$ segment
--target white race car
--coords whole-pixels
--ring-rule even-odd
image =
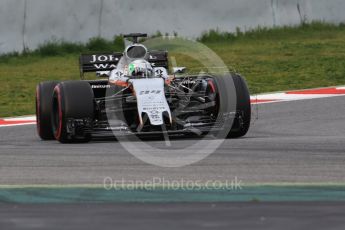
[[[90,141],[93,136],[124,136],[128,135],[147,136],[156,136],[167,135],[171,136],[202,135],[210,134],[222,138],[230,137],[235,138],[244,136],[249,129],[251,118],[251,108],[249,92],[244,79],[238,74],[228,73],[221,76],[212,74],[192,75],[184,74],[185,67],[177,67],[169,74],[168,53],[165,51],[148,51],[144,45],[138,43],[138,37],[146,37],[146,34],[129,34],[124,37],[133,39],[133,43],[127,47],[123,53],[81,55],[80,60],[81,81],[51,81],[38,84],[36,92],[36,110],[38,135],[44,140],[55,139],[63,143],[80,142]],[[107,79],[91,80],[84,80],[84,72],[95,72],[98,77]]]

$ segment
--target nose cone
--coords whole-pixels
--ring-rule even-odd
[[[151,78],[147,79],[135,79],[131,80],[136,94],[137,102],[138,112],[140,116],[140,121],[143,126],[143,114],[146,114],[150,122],[150,124],[156,126],[164,124],[164,113],[168,114],[170,122],[172,118],[170,108],[168,104],[165,96],[164,87],[164,80],[161,78]]]

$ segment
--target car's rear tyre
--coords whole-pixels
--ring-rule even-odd
[[[67,131],[67,125],[68,119],[78,119],[82,120],[85,119],[93,121],[94,117],[94,97],[93,92],[88,82],[80,81],[66,81],[59,84],[54,88],[52,108],[53,112],[51,118],[53,130],[54,135],[55,139],[62,143],[87,142],[91,140],[91,135],[88,131],[79,130],[78,134],[73,135]]]
[[[56,81],[50,81],[48,82],[42,82],[37,85],[36,90],[36,112],[37,128],[37,132],[39,136],[42,140],[54,140],[55,138],[52,129],[51,117],[52,111],[52,101],[53,93],[55,86],[59,83]]]

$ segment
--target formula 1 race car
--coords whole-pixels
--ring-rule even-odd
[[[250,95],[245,81],[240,75],[233,73],[227,73],[222,75],[202,74],[184,74],[185,67],[175,67],[169,74],[168,51],[148,51],[146,47],[138,42],[138,38],[148,36],[145,34],[130,34],[123,37],[131,39],[133,43],[126,47],[124,53],[109,53],[86,55],[80,55],[80,65],[81,81],[52,81],[39,83],[36,90],[36,103],[37,131],[42,140],[50,140],[55,139],[62,143],[87,142],[93,137],[102,136],[113,136],[117,137],[130,135],[141,136],[158,136],[162,135],[175,136],[215,135],[221,133],[223,138],[235,138],[244,136],[250,128],[251,112]],[[95,80],[85,80],[83,75],[87,72],[96,72],[97,76],[107,78]]]

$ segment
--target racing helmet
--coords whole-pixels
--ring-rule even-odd
[[[128,75],[132,77],[149,77],[153,75],[153,69],[150,63],[147,61],[143,59],[139,60],[136,60],[132,62],[128,65]]]

